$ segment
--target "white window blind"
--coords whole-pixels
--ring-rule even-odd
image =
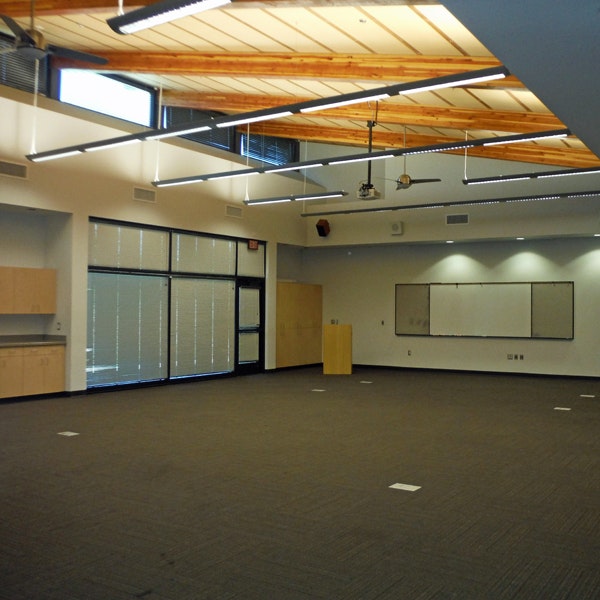
[[[235,322],[235,286],[233,280],[182,278],[174,277],[171,283],[171,376],[176,377],[229,372],[234,370]]]
[[[238,275],[261,278],[265,278],[265,269],[264,265],[265,261],[265,244],[259,244],[257,249],[250,249],[247,243],[243,242],[238,242]]]
[[[239,292],[239,328],[257,328],[260,324],[260,290],[256,288],[242,287]]]
[[[242,363],[257,362],[259,359],[259,340],[260,342],[259,332],[240,332],[238,337],[239,349],[239,362]]]
[[[143,270],[164,271],[168,270],[168,247],[169,233],[165,231],[132,226],[127,226],[98,222],[90,222],[88,243],[89,247],[89,266],[124,268]]]
[[[177,272],[228,275],[234,275],[236,266],[236,241],[190,234],[176,233],[172,237],[172,269]]]
[[[168,278],[145,275],[127,275],[112,273],[88,273],[88,331],[87,354],[87,387],[163,379],[167,377],[168,328]]]

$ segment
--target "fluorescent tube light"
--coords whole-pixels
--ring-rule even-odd
[[[123,140],[108,141],[94,145],[89,145],[85,148],[84,152],[91,152],[122,146],[128,145],[141,142],[142,140],[138,138],[133,139]]]
[[[588,167],[590,168],[571,169],[567,169],[551,171],[537,172],[489,177],[483,178],[463,179],[463,184],[468,185],[476,185],[492,183],[501,183],[531,179],[539,179],[589,174],[600,174],[600,167]]]
[[[396,155],[387,153],[380,154],[366,154],[361,156],[344,158],[342,157],[338,159],[326,161],[328,165],[334,165],[345,164],[375,160],[391,158]]]
[[[378,93],[380,94],[373,95],[361,96],[356,98],[325,103],[300,109],[300,113],[307,113],[339,107],[359,103],[372,101],[376,101],[390,97],[389,93]]]
[[[600,197],[600,190],[593,191],[561,193],[554,195],[545,195],[497,198],[478,200],[463,200],[447,202],[440,202],[416,204],[409,205],[405,204],[398,204],[390,206],[349,209],[333,211],[324,211],[306,212],[301,214],[302,217],[317,217],[328,216],[338,214],[349,214],[375,212],[384,212],[406,210],[428,209],[443,208],[458,206],[479,205],[487,205],[517,202],[524,202],[593,197]]]
[[[298,163],[291,165],[279,167],[268,167],[263,169],[263,173],[276,173],[289,171],[306,169],[324,166],[324,162],[315,162],[302,165]]]
[[[600,174],[600,168],[596,167],[592,167],[590,168],[574,169],[561,171],[547,172],[535,174],[536,178],[545,178],[560,177],[576,175],[593,174]]]
[[[124,14],[108,19],[107,23],[117,34],[130,34],[200,12],[228,4],[230,0],[164,0],[128,12]]]
[[[194,133],[198,133],[212,129],[211,126],[206,125],[202,126],[193,127],[175,132],[168,130],[162,132],[149,135],[144,138],[147,140],[156,140],[170,137],[181,136],[190,134]]]
[[[528,175],[521,176],[501,176],[485,178],[473,179],[463,179],[463,184],[468,185],[478,185],[482,184],[504,182],[519,181],[526,180],[532,178]]]
[[[80,149],[73,149],[69,150],[65,150],[61,152],[52,152],[35,154],[27,156],[28,159],[33,162],[42,162],[55,159],[62,158],[75,155],[83,153]]]
[[[342,190],[338,191],[331,191],[319,193],[295,195],[295,194],[277,197],[258,199],[253,199],[243,200],[244,204],[249,205],[286,202],[291,201],[304,201],[322,199],[327,199],[341,197],[348,195],[348,193]]]
[[[488,81],[500,79],[506,77],[505,73],[500,72],[498,73],[493,73],[488,75],[471,77],[466,76],[459,82],[461,83],[451,82],[433,83],[429,85],[418,86],[405,91],[400,92],[401,95],[406,95],[446,88],[485,82]]]
[[[568,136],[570,132],[564,129],[562,130],[555,130],[544,133],[530,134],[526,134],[514,136],[504,136],[496,140],[491,140],[487,141],[482,145],[487,146],[503,144],[518,143],[543,139],[559,138]]]
[[[243,170],[241,171],[235,171],[212,174],[204,176],[204,180],[224,179],[242,177],[256,175],[260,174],[260,171],[254,170]]]
[[[277,112],[270,111],[265,114],[256,116],[242,117],[238,119],[228,120],[215,124],[219,128],[231,127],[237,125],[246,124],[289,116],[293,114],[291,111],[286,110]]]

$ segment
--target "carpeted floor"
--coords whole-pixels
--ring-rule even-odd
[[[310,600],[436,600],[459,599],[592,600],[600,597],[600,384],[598,380],[357,368],[352,376],[323,376],[317,367],[257,375],[150,388],[0,404],[0,598],[10,600]],[[420,488],[393,489],[395,484]]]

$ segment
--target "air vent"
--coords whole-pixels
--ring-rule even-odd
[[[137,201],[147,202],[152,203],[156,202],[156,192],[157,191],[143,188],[135,187],[133,189],[133,199]]]
[[[228,216],[238,218],[243,218],[243,212],[242,207],[238,206],[231,205],[227,205],[226,208],[226,216]]]
[[[450,215],[446,215],[446,225],[465,224],[469,223],[469,214],[452,214]]]
[[[27,166],[23,164],[13,163],[4,161],[0,161],[0,175],[18,178],[23,179],[27,179]]]

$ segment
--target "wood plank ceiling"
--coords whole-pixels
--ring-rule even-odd
[[[129,36],[116,35],[105,22],[117,12],[118,2],[105,0],[37,0],[35,8],[35,25],[50,43],[95,53],[109,58],[105,71],[122,74],[162,89],[163,104],[219,111],[234,114],[305,100],[500,65],[499,61],[439,3],[425,0],[330,0],[235,0],[226,7],[205,12]],[[368,145],[367,121],[376,120],[373,136],[373,148],[417,146],[516,133],[528,133],[566,127],[514,76],[498,82],[390,98],[375,105],[367,103],[254,124],[253,132],[310,141],[361,146]],[[564,167],[588,167],[600,164],[600,159],[572,135],[562,139],[486,147],[468,151],[476,156]],[[24,27],[29,27],[30,1],[0,0],[0,13],[11,16]],[[87,66],[54,59],[59,67]],[[134,0],[135,7],[152,3],[147,0]],[[0,31],[10,34],[2,23]]]

